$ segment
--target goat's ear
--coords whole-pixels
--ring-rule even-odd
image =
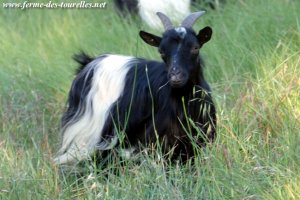
[[[139,34],[142,39],[148,44],[152,46],[157,47],[159,46],[161,41],[161,37],[155,35],[142,31],[140,31]]]
[[[207,27],[204,28],[200,30],[197,36],[198,40],[198,41],[201,46],[210,40],[212,35],[212,30],[211,28],[207,26]]]

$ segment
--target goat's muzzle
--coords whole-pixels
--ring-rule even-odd
[[[171,87],[177,88],[181,87],[185,84],[186,80],[185,80],[183,72],[177,68],[172,68],[169,73],[169,77],[168,75],[170,86],[171,84]]]

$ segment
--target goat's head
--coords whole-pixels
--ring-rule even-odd
[[[153,46],[158,47],[159,52],[168,69],[168,77],[170,85],[174,88],[179,88],[184,87],[187,82],[191,79],[193,73],[197,71],[196,67],[199,67],[199,50],[203,44],[209,41],[211,37],[212,33],[212,29],[210,27],[206,27],[200,30],[197,35],[192,28],[192,25],[196,22],[197,18],[204,14],[204,11],[200,11],[191,14],[183,20],[180,26],[174,28],[170,20],[167,16],[162,13],[158,12],[157,14],[161,20],[164,26],[165,31],[162,37],[157,36],[140,30],[140,37],[148,44]]]

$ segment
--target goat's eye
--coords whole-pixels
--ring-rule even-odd
[[[193,46],[191,50],[191,53],[198,54],[200,47],[198,46]]]

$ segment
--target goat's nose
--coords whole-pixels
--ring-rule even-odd
[[[179,80],[179,77],[175,75],[171,75],[170,77],[170,81],[175,82]]]
[[[181,71],[177,68],[172,68],[169,74],[170,81],[172,81],[177,82],[181,80],[182,76],[182,75]]]
[[[174,67],[172,67],[170,73],[170,75],[174,76],[178,76],[181,72],[178,68]]]

